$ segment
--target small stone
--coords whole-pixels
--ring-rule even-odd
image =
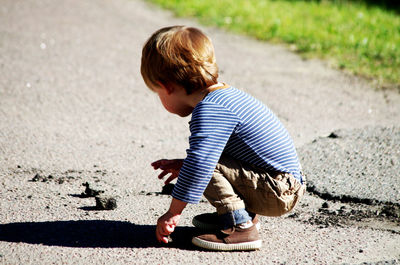
[[[38,173],[30,180],[33,182],[37,182],[41,181],[42,182],[46,182],[47,180],[47,178],[43,176]]]
[[[36,182],[40,180],[39,179],[42,177],[38,174],[36,174],[31,180],[32,182]]]
[[[298,213],[295,213],[291,214],[287,217],[291,218],[295,218],[299,217],[299,214]]]
[[[117,208],[117,206],[116,199],[113,197],[97,196],[95,197],[96,203],[96,209],[101,210],[113,210]]]
[[[327,136],[329,137],[327,138],[331,138],[334,139],[339,138],[338,134],[334,132],[333,132]]]
[[[58,184],[63,184],[65,180],[64,178],[59,178],[57,181]]]
[[[328,203],[326,202],[325,201],[322,205],[322,208],[326,209],[330,207]]]
[[[166,238],[168,239],[168,243],[172,243],[173,241],[173,240],[170,235]]]

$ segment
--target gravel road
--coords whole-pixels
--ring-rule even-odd
[[[174,18],[171,13],[139,0],[84,0],[80,1],[52,0],[2,0],[0,7],[0,264],[275,264],[400,264],[399,183],[399,144],[400,94],[394,91],[376,91],[367,81],[330,69],[327,62],[304,60],[285,47],[277,46],[230,34],[218,29],[200,26],[194,20]],[[214,210],[204,201],[188,207],[169,245],[161,246],[154,239],[155,220],[169,207],[170,196],[160,194],[162,184],[150,166],[151,161],[161,158],[184,157],[187,146],[188,120],[168,114],[162,107],[155,94],[148,90],[141,79],[139,70],[142,45],[152,32],[161,27],[174,24],[183,24],[201,27],[213,40],[221,73],[220,80],[246,91],[265,102],[281,119],[293,137],[312,187],[298,207],[287,216],[276,218],[261,218],[263,245],[261,250],[253,252],[221,253],[202,251],[190,245],[190,238],[197,232],[190,223],[193,215]],[[115,199],[117,208],[113,210],[97,210],[95,198],[88,196],[82,184],[87,182],[95,190]]]

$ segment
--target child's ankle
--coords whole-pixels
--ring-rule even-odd
[[[246,227],[246,223],[249,221],[251,222],[251,227],[252,223],[251,221],[252,219],[247,211],[244,208],[242,209],[235,210],[219,216],[220,223],[223,230],[237,226],[243,224],[245,224]]]
[[[252,221],[250,220],[247,221],[247,222],[236,225],[236,227],[243,229],[246,229],[252,227],[254,225]]]

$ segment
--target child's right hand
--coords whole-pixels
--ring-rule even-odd
[[[186,207],[187,203],[174,198],[173,198],[171,202],[169,210],[162,216],[157,220],[156,235],[157,239],[159,242],[168,243],[168,236],[173,232],[175,228],[178,224],[181,214],[185,207]]]
[[[161,243],[168,243],[168,237],[175,229],[175,228],[178,224],[180,218],[180,214],[174,214],[169,211],[167,211],[164,215],[159,218],[157,222],[156,232],[156,236],[157,240]]]
[[[173,180],[178,177],[181,168],[183,164],[184,159],[171,159],[173,160],[166,159],[162,159],[157,161],[156,161],[151,164],[152,166],[155,170],[159,169],[163,170],[162,171],[158,176],[159,179],[163,179],[163,177],[169,174],[171,175],[166,179],[164,183],[167,184],[171,182]]]

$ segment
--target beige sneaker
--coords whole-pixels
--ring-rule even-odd
[[[255,225],[251,225],[251,227],[245,229],[238,227],[234,227],[230,229],[217,231],[215,233],[205,234],[199,236],[193,237],[192,242],[195,245],[201,248],[212,250],[221,251],[244,251],[257,250],[261,248],[262,242],[259,236],[258,230],[257,230]]]

